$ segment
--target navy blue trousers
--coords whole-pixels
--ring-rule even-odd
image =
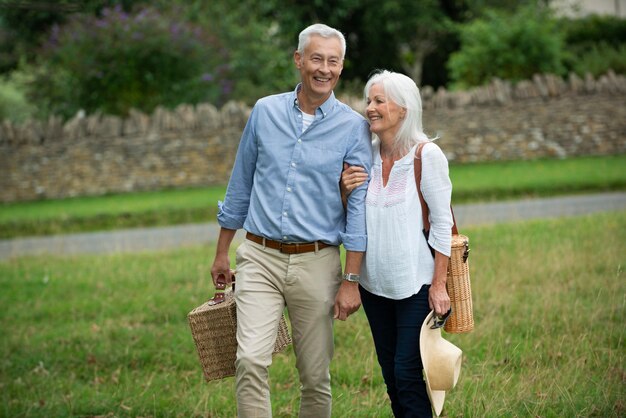
[[[395,300],[375,295],[360,287],[360,291],[362,302],[371,330],[378,359],[391,403],[393,414],[397,418],[432,417],[431,407],[423,377],[423,368],[420,354],[419,339],[421,325],[430,311],[428,301],[428,295],[429,285],[424,285],[417,294],[405,299]]]

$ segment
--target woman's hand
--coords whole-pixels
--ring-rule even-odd
[[[346,163],[344,163],[344,170],[341,177],[340,185],[342,196],[347,197],[351,192],[353,190],[363,184],[367,180],[368,176],[363,167],[357,166],[350,166]]]
[[[449,296],[446,289],[445,283],[441,283],[441,281],[433,282],[429,290],[429,305],[430,309],[434,310],[436,315],[443,316],[447,313],[450,308],[451,304]]]

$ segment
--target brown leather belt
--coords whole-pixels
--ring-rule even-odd
[[[251,233],[247,231],[246,238],[258,244],[263,245],[269,248],[274,249],[286,254],[298,254],[316,251],[316,243],[317,245],[317,250],[332,246],[320,241],[315,242],[295,243],[285,243],[268,239]]]

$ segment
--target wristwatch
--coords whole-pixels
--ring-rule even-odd
[[[360,279],[360,275],[352,273],[345,273],[343,276],[343,280],[350,282],[354,282],[358,283]]]

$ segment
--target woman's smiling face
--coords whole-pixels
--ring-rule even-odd
[[[383,137],[393,139],[400,127],[405,114],[406,110],[391,100],[387,97],[381,84],[373,84],[370,89],[367,98],[366,116],[370,123],[370,130],[382,139]]]

